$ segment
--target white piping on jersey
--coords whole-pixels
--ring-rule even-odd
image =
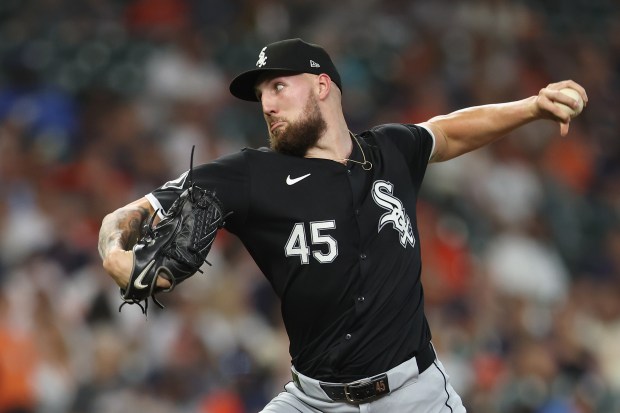
[[[416,126],[423,128],[431,135],[433,142],[432,148],[429,157],[429,162],[434,153],[436,139],[431,129],[425,126],[420,124],[416,124]]]
[[[162,218],[163,220],[165,211],[163,210],[162,206],[156,197],[150,193],[146,195],[145,196],[147,200],[148,200],[155,211],[157,211],[157,215],[158,215],[161,220]]]

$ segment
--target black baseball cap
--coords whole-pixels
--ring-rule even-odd
[[[298,38],[275,42],[263,47],[259,54],[255,69],[244,72],[235,77],[229,87],[231,94],[240,99],[248,101],[258,101],[255,91],[255,86],[258,79],[264,73],[277,71],[291,74],[308,73],[318,75],[326,73],[342,92],[340,75],[327,52],[320,46],[306,42]]]

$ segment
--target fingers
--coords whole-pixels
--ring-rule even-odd
[[[165,276],[160,272],[157,277],[156,284],[157,287],[160,288],[167,289],[171,287],[171,283],[168,279],[164,278]]]
[[[563,108],[555,103],[563,104],[572,108],[576,103],[574,99],[562,93],[557,89],[548,87],[540,90],[537,102],[540,113],[540,117],[549,119],[564,123],[568,123],[571,118],[570,112],[562,109]]]
[[[563,137],[567,135],[569,130],[569,122],[563,123],[565,122],[561,122],[560,125],[560,135]]]
[[[558,91],[564,88],[570,88],[576,90],[580,95],[584,103],[584,106],[587,106],[588,101],[588,97],[585,89],[581,85],[576,82],[572,80],[565,80],[555,83],[549,84],[546,88]],[[561,102],[567,104],[567,102]]]
[[[571,118],[578,116],[583,108],[588,104],[588,97],[584,88],[579,84],[572,80],[563,80],[563,81],[552,83],[540,90],[536,101],[538,108],[540,118],[545,118],[557,121],[560,125],[560,132],[561,136],[567,136],[569,129],[569,125]]]

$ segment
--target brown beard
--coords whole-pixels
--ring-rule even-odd
[[[327,128],[327,125],[320,111],[316,97],[314,95],[310,95],[304,108],[305,117],[293,123],[289,123],[285,129],[278,129],[270,134],[270,148],[280,153],[299,157],[303,157],[310,148],[316,145],[316,144]]]

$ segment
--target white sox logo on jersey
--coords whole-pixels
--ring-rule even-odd
[[[409,216],[405,212],[402,202],[393,195],[393,183],[381,180],[377,180],[373,185],[372,192],[372,196],[377,205],[389,211],[381,216],[378,226],[378,233],[387,223],[391,223],[394,229],[400,233],[400,242],[402,246],[406,248],[408,243],[413,247],[415,244],[415,239],[413,234],[413,230]]]
[[[261,51],[259,55],[259,58],[256,64],[256,66],[260,68],[266,64],[267,57],[265,54],[266,48],[268,47],[264,47]]]

